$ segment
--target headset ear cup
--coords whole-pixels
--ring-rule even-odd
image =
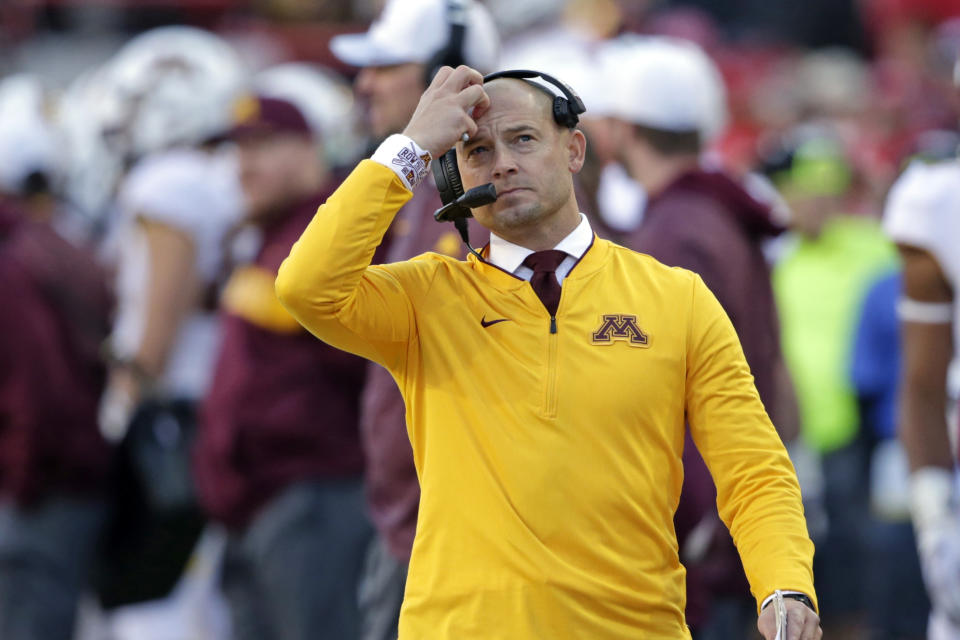
[[[553,112],[554,120],[560,125],[565,127],[572,128],[578,123],[579,119],[577,115],[571,112],[569,102],[565,97],[559,96],[555,96],[553,104]]]
[[[455,149],[450,149],[434,162],[433,171],[436,185],[443,204],[448,204],[460,197],[464,193],[458,167]]]

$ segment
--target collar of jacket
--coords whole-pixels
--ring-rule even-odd
[[[604,265],[610,246],[609,241],[600,239],[594,234],[592,243],[564,280],[570,280],[574,281],[588,277],[597,271]],[[527,281],[488,262],[482,262],[471,254],[467,256],[467,261],[470,266],[501,290],[510,291],[518,289],[528,284]],[[489,245],[485,245],[480,251],[485,257],[489,251]]]

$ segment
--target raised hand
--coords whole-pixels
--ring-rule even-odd
[[[483,76],[477,71],[464,65],[455,68],[442,67],[422,96],[416,109],[403,134],[411,138],[421,147],[437,157],[452,147],[465,133],[470,137],[477,131],[476,119],[489,107],[489,98],[483,89]]]

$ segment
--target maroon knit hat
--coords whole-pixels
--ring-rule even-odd
[[[235,139],[266,134],[281,133],[299,134],[311,138],[314,134],[300,109],[292,103],[286,100],[256,95],[241,97],[233,105],[233,126],[228,134],[228,138]]]

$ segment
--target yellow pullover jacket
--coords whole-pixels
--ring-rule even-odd
[[[719,513],[732,532],[757,601],[778,589],[801,591],[813,597],[812,554],[794,470],[758,396],[733,327],[715,298],[695,273],[662,265],[651,258],[597,238],[565,280],[554,324],[528,282],[472,257],[466,262],[430,253],[395,264],[369,266],[374,251],[398,210],[412,195],[390,169],[364,160],[320,209],[281,267],[276,285],[279,299],[304,326],[325,342],[382,364],[393,374],[406,400],[408,429],[423,494],[400,624],[400,640],[621,640],[629,638],[690,638],[684,619],[685,587],[672,520],[681,490],[685,420],[717,484]]]

